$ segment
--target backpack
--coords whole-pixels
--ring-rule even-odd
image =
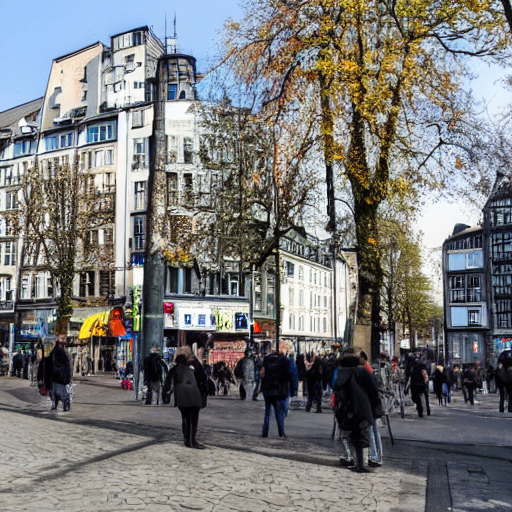
[[[344,371],[339,371],[334,388],[334,412],[339,425],[342,430],[351,430],[354,428],[364,429],[371,425],[373,421],[373,416],[370,402],[367,393],[360,385],[355,375],[356,369],[352,369],[348,379]]]
[[[283,399],[288,396],[288,379],[287,362],[285,358],[280,358],[276,355],[266,356],[264,363],[264,371],[263,392],[268,396]]]

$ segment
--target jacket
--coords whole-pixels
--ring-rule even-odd
[[[64,348],[56,345],[48,356],[45,368],[45,377],[49,380],[48,384],[55,382],[56,383],[64,385],[70,384],[72,376],[71,371],[71,364],[67,353]]]
[[[203,407],[203,400],[196,380],[194,368],[184,357],[183,360],[177,360],[177,365],[172,369],[175,401],[175,405],[180,408],[197,407]]]
[[[273,398],[279,400],[285,400],[290,394],[290,376],[288,359],[282,354],[271,353],[264,358],[263,365],[263,375],[261,383],[261,390],[265,397]]]

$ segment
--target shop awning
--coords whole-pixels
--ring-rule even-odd
[[[78,339],[81,340],[88,339],[92,336],[106,337],[107,336],[118,337],[126,335],[126,331],[121,319],[121,314],[118,307],[106,311],[90,315],[84,320],[79,332]]]

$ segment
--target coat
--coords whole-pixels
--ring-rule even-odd
[[[65,349],[57,345],[52,350],[47,359],[45,369],[45,375],[47,382],[47,387],[50,388],[52,383],[56,383],[64,385],[70,384],[72,378],[71,363],[70,359]]]
[[[187,362],[181,360],[172,370],[173,374],[173,378],[175,401],[175,405],[180,408],[197,407],[203,407],[203,399],[198,385],[196,379],[194,367]]]

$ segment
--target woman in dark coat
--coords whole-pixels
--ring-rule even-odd
[[[51,410],[57,410],[59,399],[63,404],[63,411],[66,412],[70,410],[70,399],[67,385],[71,383],[72,375],[71,369],[72,367],[70,359],[61,341],[57,341],[54,347],[46,360],[45,371],[46,386],[51,392],[52,405]]]
[[[200,449],[206,448],[203,444],[196,442],[196,435],[200,408],[205,405],[203,397],[198,383],[206,382],[206,378],[200,364],[194,364],[194,357],[190,347],[183,347],[176,350],[175,361],[176,365],[171,370],[172,374],[175,400],[175,404],[180,410],[182,417],[182,427],[185,446]]]
[[[443,384],[447,384],[447,377],[444,371],[444,367],[438,364],[434,372],[433,381],[434,391],[436,396],[438,400],[438,405],[443,405]]]

